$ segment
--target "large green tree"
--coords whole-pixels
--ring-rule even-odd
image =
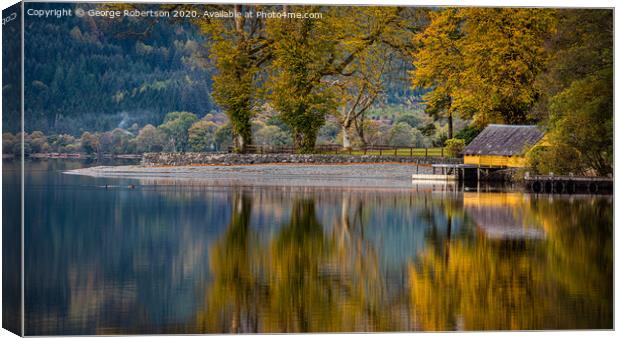
[[[215,146],[215,135],[218,127],[219,126],[212,121],[206,119],[202,119],[195,123],[190,127],[188,131],[189,135],[189,144],[192,151],[198,152],[214,150]]]
[[[270,84],[271,89],[270,100],[272,104],[281,114],[281,118],[291,129],[294,145],[300,152],[309,152],[313,150],[318,131],[324,123],[326,115],[334,110],[335,106],[334,90],[322,81],[326,66],[336,54],[337,38],[331,20],[313,20],[283,19],[278,21],[271,21],[268,25],[270,35],[274,41],[273,48],[273,70],[271,75]],[[315,7],[306,9],[312,11],[319,9]]]
[[[183,152],[189,150],[189,129],[199,119],[193,113],[185,112],[171,112],[165,116],[164,123],[158,127],[163,131],[167,138],[169,151],[181,151]]]
[[[592,171],[599,175],[607,175],[613,173],[613,13],[608,10],[583,10],[560,11],[557,35],[549,47],[552,54],[547,72],[539,78],[539,87],[547,88],[537,107],[549,130],[547,137],[549,147],[545,148],[533,158],[534,168],[541,172],[567,173],[571,171],[575,173],[585,173]]]
[[[269,86],[269,96],[271,104],[280,112],[281,118],[291,129],[294,144],[298,152],[311,152],[314,148],[318,132],[325,121],[326,114],[335,114],[338,104],[335,84],[338,76],[348,76],[356,72],[352,65],[367,48],[381,41],[389,30],[398,22],[400,9],[370,7],[366,8],[322,7],[296,7],[296,11],[311,12],[323,12],[323,17],[319,19],[281,19],[269,21],[267,25],[268,35],[273,42],[272,49],[273,56]],[[371,24],[359,18],[374,18]]]
[[[351,130],[353,126],[362,125],[368,110],[381,99],[384,89],[385,75],[393,64],[390,61],[392,56],[389,50],[384,46],[378,45],[369,47],[365,52],[361,54],[353,64],[354,72],[349,76],[342,76],[336,83],[336,91],[340,100],[340,109],[336,111],[335,115],[342,131],[342,144],[345,149],[351,148]],[[360,136],[360,142],[365,143],[364,139]]]
[[[216,102],[226,113],[230,119],[234,140],[235,151],[244,152],[247,145],[252,143],[251,119],[258,100],[258,85],[260,68],[270,57],[269,47],[270,42],[264,35],[264,21],[256,16],[250,17],[239,15],[231,20],[219,18],[208,20],[201,24],[201,28],[209,37],[209,56],[218,72],[213,76],[213,96]],[[257,11],[257,6],[234,5],[235,12],[244,14],[248,11]]]

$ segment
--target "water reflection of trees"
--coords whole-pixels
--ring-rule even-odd
[[[214,277],[205,300],[205,307],[198,316],[198,324],[202,332],[305,332],[328,331],[366,331],[393,330],[399,327],[392,313],[386,311],[391,305],[387,303],[385,284],[379,270],[377,252],[364,237],[364,209],[362,200],[355,200],[351,207],[351,198],[345,194],[342,199],[342,213],[329,234],[319,221],[314,200],[301,197],[293,200],[290,219],[282,225],[277,233],[265,243],[259,243],[256,232],[250,228],[251,200],[247,195],[237,194],[234,198],[233,216],[226,232],[211,251],[211,267]]]
[[[612,277],[611,203],[606,200],[591,198],[573,202],[567,199],[526,198],[521,195],[488,196],[464,202],[463,195],[439,196],[426,195],[379,198],[346,192],[321,196],[309,194],[250,194],[239,190],[232,199],[233,215],[226,231],[210,249],[210,264],[213,280],[208,284],[204,307],[197,317],[198,330],[202,332],[321,332],[410,330],[610,328],[612,315]],[[408,206],[417,210],[411,220],[414,227],[424,226],[425,246],[404,270],[406,282],[400,287],[394,287],[381,262],[382,249],[369,234],[373,228],[384,224],[371,224],[380,202],[398,209]],[[543,237],[524,236],[529,232],[512,231],[510,236],[488,236],[489,224],[476,224],[486,219],[468,215],[470,208],[504,208],[500,215],[514,215],[516,221],[509,226],[534,226],[544,233]],[[270,236],[264,236],[261,229],[250,225],[254,214],[267,202],[289,210]],[[338,206],[339,212],[332,213],[329,225],[322,217],[321,203]]]
[[[258,313],[257,308],[260,302],[265,299],[265,295],[261,295],[260,274],[257,270],[261,252],[254,234],[249,227],[252,202],[250,196],[236,195],[232,199],[233,209],[232,216],[227,230],[220,240],[210,251],[210,264],[215,277],[206,301],[208,310],[198,313],[198,324],[201,331],[210,332],[256,332],[258,328]]]
[[[612,328],[612,257],[612,210],[609,201],[593,198],[571,203],[569,199],[557,199],[536,198],[529,200],[521,197],[503,206],[519,215],[520,219],[537,220],[544,228],[546,236],[545,240],[528,238],[487,238],[482,231],[474,237],[464,237],[452,242],[448,236],[441,245],[432,235],[428,246],[409,267],[410,296],[414,319],[419,328],[424,330],[487,329]],[[496,194],[488,200],[501,200],[502,195]]]

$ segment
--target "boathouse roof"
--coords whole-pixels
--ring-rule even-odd
[[[536,126],[532,125],[510,125],[490,124],[473,140],[466,146],[462,152],[465,155],[490,155],[509,156],[522,155],[527,148],[532,146],[541,140],[544,135],[543,131]]]

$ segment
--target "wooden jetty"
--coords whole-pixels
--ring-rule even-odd
[[[435,182],[456,181],[460,180],[459,169],[459,164],[432,164],[432,174],[418,174],[418,166],[416,166],[416,172],[412,176],[412,181],[431,181]]]
[[[599,177],[577,176],[571,175],[567,176],[545,175],[532,175],[526,174],[525,179],[525,186],[526,190],[536,193],[569,194],[584,193],[592,194],[601,193],[613,193],[613,178],[605,177]]]
[[[423,181],[427,180],[436,181],[484,181],[493,171],[504,169],[502,168],[481,167],[477,165],[465,164],[432,164],[432,174],[419,174],[417,165],[416,167],[416,172],[412,176],[412,181]]]

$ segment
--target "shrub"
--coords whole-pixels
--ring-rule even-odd
[[[451,138],[453,139],[448,139],[445,141],[446,151],[447,149],[447,154],[452,157],[456,157],[460,155],[460,154],[463,150],[465,146],[465,142],[463,139],[455,138]]]
[[[202,119],[192,125],[189,130],[189,142],[191,150],[197,152],[207,151],[214,150],[215,146],[215,136],[218,126],[218,125],[211,121],[204,119]]]
[[[274,125],[270,125],[261,129],[256,133],[255,138],[256,144],[261,145],[265,145],[282,146],[287,145],[293,143],[289,135],[278,127]]]
[[[482,130],[483,129],[473,125],[471,125],[464,128],[457,132],[454,136],[455,139],[460,139],[464,140],[465,144],[469,144]]]
[[[413,141],[413,137],[412,128],[406,123],[402,122],[394,125],[391,129],[389,133],[389,145],[394,146],[403,147],[407,147],[412,146]]]
[[[528,165],[533,172],[539,174],[548,174],[552,172],[555,174],[566,175],[570,173],[577,174],[585,174],[587,168],[584,166],[579,154],[574,148],[563,145],[556,145],[554,146],[540,146],[532,148],[526,155]]]
[[[404,114],[400,116],[395,120],[395,124],[401,123],[402,122],[407,123],[410,127],[415,128],[417,128],[421,123],[421,119],[416,116],[409,114]]]

